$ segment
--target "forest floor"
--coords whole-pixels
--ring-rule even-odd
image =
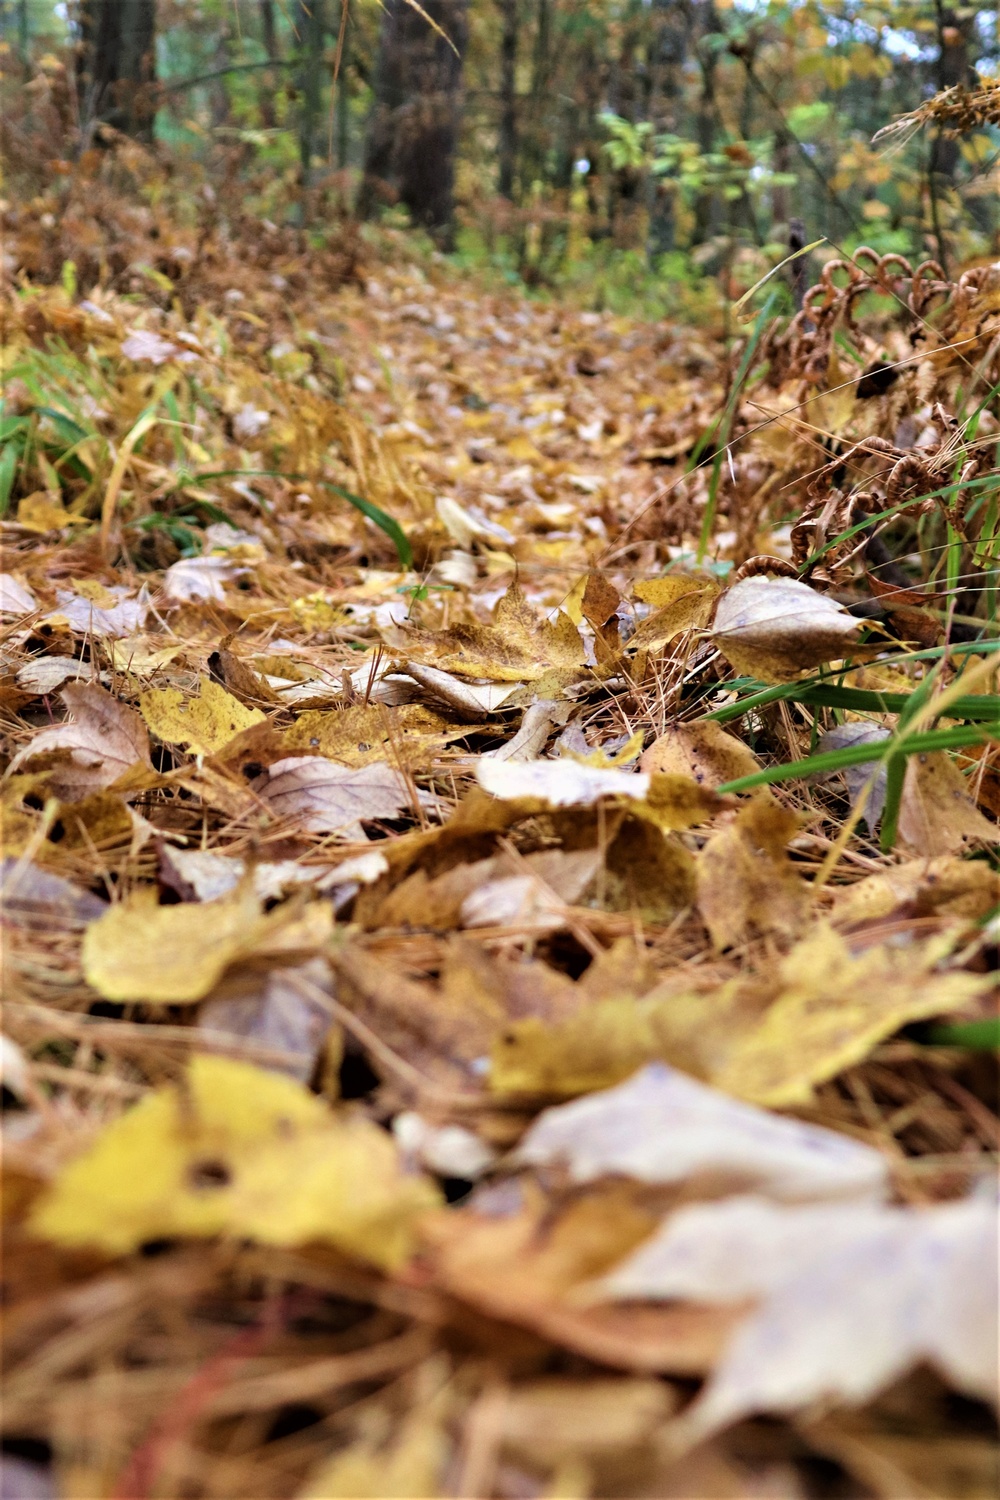
[[[13,256],[36,272],[4,295],[3,729],[5,1496],[228,1497],[962,1497],[995,1496],[996,948],[997,686],[987,590],[995,564],[1000,278],[983,266],[958,283],[873,257],[823,281],[795,325],[766,315],[732,330],[653,326],[486,290],[390,237],[310,255],[267,225],[231,240],[162,222],[103,287],[79,293],[75,275],[107,230],[48,225],[38,204],[15,223]]]

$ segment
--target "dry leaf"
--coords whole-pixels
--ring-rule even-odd
[[[997,902],[997,877],[995,871],[984,861],[945,856],[934,860],[915,860],[868,876],[854,884],[836,890],[836,919],[842,924],[874,920],[887,916],[901,907],[909,906],[916,917],[933,914],[976,922],[986,917]]]
[[[243,885],[234,895],[213,901],[160,907],[155,890],[141,886],[86,929],[82,955],[85,978],[107,1000],[168,1004],[191,1003],[205,998],[228,966],[241,957],[315,951],[323,946],[332,929],[332,910],[323,902],[298,910],[293,904],[264,915],[254,892]]]
[[[0,573],[0,614],[16,617],[33,612],[38,606],[29,589],[10,573]]]
[[[761,766],[755,755],[739,740],[711,720],[699,723],[674,726],[647,748],[640,761],[641,770],[648,773],[658,772],[679,775],[692,779],[700,785],[712,788],[758,771]]]
[[[403,665],[407,676],[430,694],[433,699],[462,715],[467,721],[485,720],[509,703],[515,694],[524,684],[520,681],[491,682],[466,681],[436,667],[407,660]]]
[[[518,584],[514,583],[498,603],[490,627],[477,624],[455,626],[437,634],[395,627],[385,632],[387,643],[414,661],[422,660],[436,669],[493,682],[535,681],[553,669],[567,673],[567,681],[582,674],[585,667],[584,645],[578,631],[568,616],[560,613],[554,623],[535,614]]]
[[[899,815],[899,831],[902,838],[916,853],[932,858],[950,853],[961,848],[967,839],[996,843],[999,829],[979,812],[969,792],[969,783],[946,752],[936,752],[908,756]]]
[[[795,871],[785,847],[800,827],[800,817],[782,807],[767,791],[757,794],[739,813],[733,823],[711,837],[697,860],[698,905],[716,948],[721,949],[741,943],[752,932],[794,932],[804,918],[808,903],[808,888]]]
[[[851,765],[840,772],[831,773],[821,779],[829,780],[842,776],[846,784],[852,811],[856,811],[864,796],[862,817],[869,829],[874,830],[880,821],[885,802],[887,785],[887,771],[884,763]],[[853,721],[836,726],[819,737],[815,753],[820,754],[861,744],[875,744],[890,738],[892,732],[886,727],[863,721]]]
[[[83,585],[78,585],[75,592],[57,591],[57,609],[43,618],[53,621],[65,620],[76,635],[121,638],[129,636],[142,628],[149,608],[148,596],[144,587],[135,598],[126,586],[114,586],[101,590],[96,599],[84,591]]]
[[[332,1060],[335,1068],[342,1048],[342,1037],[321,997],[330,990],[330,970],[323,959],[315,959],[297,969],[276,968],[265,972],[250,968],[237,970],[222,979],[198,1012],[198,1028],[204,1031],[243,1039],[282,1055],[269,1065],[307,1084],[315,1072],[317,1055],[331,1031],[338,1041]],[[330,1063],[330,1049],[327,1042],[325,1055]]]
[[[341,838],[362,841],[367,837],[360,821],[397,817],[412,804],[413,794],[401,774],[383,762],[373,762],[359,766],[342,766],[319,757],[305,756],[288,758],[275,762],[268,770],[269,781],[262,797],[277,816],[293,820],[300,827],[313,833],[337,833]]]
[[[531,800],[555,808],[593,805],[599,798],[614,797],[636,800],[645,799],[650,789],[650,777],[641,773],[590,766],[571,760],[502,761],[482,756],[476,763],[476,778],[483,790],[502,800]]]
[[[148,736],[141,720],[135,712],[95,683],[68,685],[60,695],[72,718],[40,732],[10,761],[10,770],[53,752],[66,753],[66,761],[54,767],[48,778],[57,796],[78,801],[93,790],[109,786],[134,765],[150,765]]]
[[[619,1174],[644,1182],[669,1183],[704,1174],[761,1190],[780,1200],[882,1197],[887,1181],[887,1162],[877,1151],[831,1131],[772,1114],[732,1098],[663,1064],[651,1064],[618,1087],[545,1111],[529,1129],[517,1152],[517,1160],[529,1166],[565,1166],[573,1183],[584,1183]]]
[[[225,598],[224,585],[247,571],[247,567],[240,567],[229,558],[214,556],[183,558],[169,567],[164,573],[163,590],[167,598],[180,602],[207,601],[221,603]]]
[[[804,671],[851,653],[863,624],[836,601],[793,579],[754,576],[742,580],[725,592],[719,602],[712,633],[715,644],[737,672],[771,683],[791,682]]]
[[[728,1062],[712,1080],[720,1087],[738,1096],[777,1108],[808,1104],[814,1087],[866,1057],[881,1040],[908,1023],[957,1010],[994,988],[993,977],[958,971],[938,972],[937,967],[954,948],[955,936],[947,934],[920,942],[877,944],[854,957],[846,941],[829,927],[821,926],[793,948],[780,965],[780,989],[759,1027],[736,1041]]]
[[[636,583],[633,591],[637,599],[653,607],[654,613],[639,623],[630,642],[632,646],[654,650],[661,648],[686,629],[706,626],[719,593],[719,583],[702,576],[672,573],[662,578]]]
[[[149,689],[139,696],[140,711],[150,731],[164,743],[179,745],[198,755],[212,755],[222,750],[238,734],[257,723],[263,722],[265,716],[260,709],[245,706],[208,677],[198,678],[198,696],[186,698],[178,688]]]
[[[235,890],[247,873],[247,862],[241,858],[200,850],[185,850],[165,845],[161,849],[161,881],[176,890],[185,900],[212,901]],[[260,902],[274,900],[298,885],[315,885],[330,872],[330,866],[307,866],[290,861],[256,863],[252,870],[252,889]]]
[[[987,1401],[996,1400],[997,1258],[998,1206],[991,1193],[960,1203],[918,1210],[850,1205],[839,1209],[788,1207],[740,1199],[686,1211],[701,1216],[696,1255],[703,1258],[699,1300],[729,1300],[730,1290],[718,1269],[736,1267],[736,1285],[751,1289],[764,1300],[736,1332],[711,1380],[679,1423],[686,1439],[697,1440],[754,1412],[790,1412],[824,1400],[861,1405],[921,1360],[930,1362],[960,1391]],[[669,1223],[661,1247],[670,1246]]]
[[[107,910],[107,902],[63,877],[38,868],[29,862],[8,857],[0,861],[0,920],[8,925],[45,930],[82,926],[99,917]]]
[[[43,656],[34,658],[18,670],[16,677],[18,686],[31,693],[45,695],[54,692],[69,680],[92,680],[94,673],[93,665],[70,657],[58,656]]]
[[[86,518],[68,512],[59,498],[41,490],[24,498],[19,502],[17,510],[17,521],[18,525],[34,533],[43,534],[60,530],[71,525],[87,525]]]
[[[226,1059],[196,1056],[182,1083],[157,1090],[111,1125],[85,1154],[66,1167],[32,1213],[33,1232],[64,1245],[96,1246],[112,1254],[124,1254],[150,1240],[179,1235],[209,1237],[221,1234],[292,1246],[317,1239],[382,1266],[400,1265],[411,1249],[414,1220],[440,1200],[427,1180],[401,1174],[392,1137],[358,1114],[332,1115],[326,1105],[290,1078]]]

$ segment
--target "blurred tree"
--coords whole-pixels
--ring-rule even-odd
[[[81,0],[79,11],[80,45],[77,74],[81,118],[85,129],[100,120],[140,139],[151,139],[155,112],[155,0]]]
[[[386,0],[380,35],[372,111],[365,150],[364,175],[357,207],[362,216],[370,216],[379,201],[391,194],[408,208],[414,223],[431,231],[445,248],[451,245],[453,232],[454,161],[460,123],[462,62],[467,36],[467,0],[426,0],[420,11],[402,0]]]

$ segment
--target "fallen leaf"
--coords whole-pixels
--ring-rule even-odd
[[[243,1039],[277,1054],[271,1066],[307,1084],[315,1073],[318,1054],[326,1041],[327,1062],[335,1069],[343,1046],[339,1027],[331,1019],[330,1007],[322,1005],[323,994],[330,989],[330,970],[323,959],[314,959],[297,969],[275,968],[265,972],[250,968],[238,969],[222,979],[198,1012],[198,1029],[209,1033]],[[332,1034],[338,1042],[331,1059],[328,1039]],[[306,986],[296,982],[304,978]]]
[[[53,873],[43,870],[28,862],[8,857],[0,861],[0,921],[7,925],[46,930],[82,926],[101,916],[107,909],[107,903],[86,889]]]
[[[542,677],[553,668],[568,674],[568,678],[584,674],[586,653],[579,632],[567,615],[560,613],[554,623],[540,616],[532,609],[519,585],[514,583],[496,605],[492,625],[459,625],[438,633],[391,627],[385,634],[387,643],[413,661],[423,661],[436,669],[495,682],[531,681]]]
[[[554,808],[591,805],[601,798],[614,797],[635,800],[645,799],[650,789],[650,776],[637,772],[593,767],[569,760],[501,761],[482,756],[475,765],[476,779],[485,792],[502,800],[532,800]]]
[[[916,853],[932,858],[948,854],[962,847],[966,840],[977,840],[995,843],[1000,832],[977,808],[969,792],[969,783],[946,752],[914,754],[908,757],[899,814],[899,831],[902,838]]]
[[[95,1246],[118,1256],[160,1237],[227,1235],[290,1246],[319,1240],[384,1267],[398,1266],[410,1253],[415,1220],[440,1200],[426,1179],[402,1176],[392,1138],[360,1114],[332,1115],[326,1104],[290,1078],[227,1059],[195,1055],[182,1083],[157,1090],[104,1130],[97,1142],[63,1171],[32,1212],[32,1230],[63,1245]]]
[[[149,609],[148,596],[144,587],[134,598],[127,586],[115,586],[101,590],[101,603],[86,595],[78,585],[76,592],[56,591],[57,609],[43,619],[54,621],[65,620],[76,635],[121,638],[131,635],[142,628]]]
[[[204,556],[191,558],[183,558],[169,567],[164,574],[163,589],[167,598],[180,602],[205,601],[222,603],[225,598],[224,585],[248,571],[246,567],[241,567],[226,557]]]
[[[697,1253],[703,1270],[691,1267],[690,1278],[700,1282],[700,1300],[730,1300],[730,1285],[717,1273],[725,1261],[737,1287],[751,1288],[764,1300],[737,1330],[709,1382],[678,1424],[687,1441],[698,1440],[752,1413],[794,1411],[820,1401],[862,1405],[917,1363],[928,1360],[958,1390],[983,1400],[996,1400],[996,1281],[998,1215],[991,1193],[962,1202],[918,1210],[854,1205],[833,1209],[781,1206],[753,1200],[737,1200],[686,1211],[700,1217]],[[670,1264],[672,1257],[669,1222],[661,1243]]]
[[[42,656],[34,658],[19,669],[16,675],[17,684],[26,691],[39,695],[47,695],[59,689],[65,682],[73,680],[92,680],[94,673],[93,664],[62,656]]]
[[[256,895],[244,886],[231,896],[212,901],[166,906],[157,905],[156,891],[142,886],[89,926],[84,936],[82,956],[85,978],[107,1000],[168,1004],[192,1003],[205,998],[232,962],[244,957],[319,950],[332,930],[332,911],[326,903],[316,903],[301,912],[292,905],[262,915]]]
[[[485,754],[486,759],[529,761],[537,759],[544,749],[553,729],[566,724],[572,711],[572,704],[543,699],[526,708],[518,732],[503,744]]]
[[[993,869],[985,862],[946,855],[937,859],[911,861],[868,876],[852,885],[837,889],[835,913],[839,924],[876,920],[889,915],[901,907],[909,906],[916,917],[934,914],[974,922],[985,918],[997,902],[997,877]]]
[[[821,779],[830,780],[842,776],[846,784],[852,812],[857,810],[863,795],[865,799],[861,816],[869,829],[874,830],[880,822],[885,803],[887,784],[887,771],[884,763],[851,765],[840,772],[830,773]],[[877,744],[891,737],[889,728],[864,721],[852,721],[837,726],[821,735],[816,743],[816,753],[820,754],[863,744]]]
[[[739,740],[711,720],[689,725],[677,725],[670,729],[645,750],[640,761],[641,770],[648,773],[658,772],[685,776],[702,785],[713,789],[724,783],[752,774],[761,768],[755,755]]]
[[[758,1027],[736,1041],[728,1062],[713,1080],[719,1087],[738,1096],[777,1108],[806,1104],[811,1100],[813,1087],[865,1058],[877,1043],[908,1023],[957,1010],[994,988],[993,977],[960,971],[938,972],[938,967],[955,946],[955,936],[947,933],[921,942],[876,944],[854,957],[845,938],[823,925],[795,946],[779,965],[780,989]]]
[[[244,859],[208,851],[186,850],[164,845],[161,850],[161,881],[175,889],[186,900],[210,901],[226,895],[237,888],[246,875],[248,867]],[[293,861],[256,863],[252,870],[252,889],[260,902],[276,899],[297,885],[317,885],[321,878],[330,873],[330,866],[306,866]]]
[[[343,766],[319,757],[301,756],[285,758],[270,765],[264,799],[277,816],[291,820],[310,833],[337,833],[341,838],[362,841],[367,837],[360,821],[397,817],[412,806],[413,794],[400,773],[383,762],[378,761],[356,766]]]
[[[831,1131],[768,1113],[705,1085],[665,1065],[656,1062],[617,1087],[544,1111],[529,1129],[516,1152],[516,1159],[527,1166],[565,1166],[572,1183],[586,1183],[617,1173],[647,1183],[674,1183],[703,1173],[792,1202],[820,1198],[881,1198],[888,1182],[887,1163],[878,1151]]]
[[[251,726],[264,720],[265,715],[257,708],[247,707],[207,677],[198,678],[198,695],[188,698],[177,688],[148,689],[139,696],[140,711],[150,731],[164,743],[180,745],[197,755],[212,755],[222,750],[235,736]]]
[[[662,578],[638,582],[634,588],[635,598],[654,607],[654,613],[639,622],[629,644],[634,647],[656,650],[670,642],[683,631],[693,627],[701,628],[707,625],[714,604],[720,593],[718,582],[701,576],[672,573]]]
[[[55,752],[65,753],[68,761],[53,768],[49,780],[57,796],[70,800],[79,800],[93,790],[109,786],[136,764],[150,766],[149,742],[145,727],[136,713],[95,683],[68,685],[60,694],[72,718],[38,733],[11,761],[9,770]]]
[[[428,1244],[433,1284],[492,1317],[525,1326],[597,1363],[628,1371],[702,1375],[714,1365],[737,1318],[728,1308],[646,1307],[582,1304],[577,1292],[647,1238],[657,1222],[629,1184],[610,1183],[577,1196],[555,1213],[537,1191],[512,1192],[510,1184],[478,1191],[470,1208],[426,1218],[421,1225],[421,1238]]]
[[[432,760],[436,752],[465,731],[422,705],[410,705],[394,708],[373,704],[354,704],[332,712],[306,710],[282,737],[290,752],[312,750],[331,760],[353,766],[399,758],[404,764],[413,765]]]
[[[35,611],[38,606],[30,590],[13,575],[9,573],[0,573],[0,614],[17,617]]]
[[[800,827],[800,816],[784,808],[767,792],[758,793],[738,814],[732,824],[710,837],[697,861],[698,905],[717,950],[743,942],[750,933],[774,931],[792,933],[799,927],[808,907],[808,889],[789,859],[785,847]]]
[[[520,680],[500,682],[463,680],[436,667],[407,660],[403,665],[405,672],[410,679],[428,692],[434,700],[457,712],[470,721],[485,720],[505,706],[524,685]]]
[[[43,491],[39,491],[24,498],[19,502],[17,510],[17,521],[18,525],[34,533],[43,534],[60,530],[71,525],[87,525],[86,519],[67,511],[60,499]]]
[[[793,579],[753,576],[739,581],[723,594],[719,602],[712,633],[715,644],[736,671],[772,684],[793,681],[804,671],[852,653],[863,623],[849,614],[838,602]]]

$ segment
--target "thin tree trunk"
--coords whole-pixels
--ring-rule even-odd
[[[81,47],[78,66],[78,83],[84,127],[101,120],[139,139],[151,140],[155,115],[154,89],[155,77],[155,0],[82,0],[80,11]]]
[[[259,0],[262,40],[268,58],[272,61],[277,61],[279,57],[277,41],[274,0]],[[276,121],[273,96],[275,85],[275,74],[269,71],[264,76],[265,82],[260,98],[260,106],[261,118],[265,128],[274,128]]]
[[[309,201],[312,178],[312,166],[320,120],[321,108],[323,50],[325,20],[324,13],[324,0],[298,0],[294,20],[300,48],[305,60],[298,80],[302,96],[299,142],[301,168],[302,216],[303,225],[307,224],[310,218]]]
[[[653,0],[653,30],[650,78],[650,119],[656,135],[676,132],[678,102],[681,90],[681,73],[687,50],[686,28],[682,11],[676,0]],[[675,241],[675,218],[673,197],[663,180],[649,174],[649,256],[653,258],[673,250]]]
[[[502,15],[499,136],[498,145],[498,192],[503,197],[513,201],[517,151],[516,71],[518,35],[518,0],[499,0]]]
[[[366,140],[364,175],[358,202],[358,213],[369,218],[379,202],[395,198],[407,207],[415,224],[428,229],[445,248],[453,242],[454,159],[460,119],[462,61],[466,44],[468,0],[424,0],[422,8],[444,33],[447,41],[415,10],[403,0],[385,0],[375,85],[375,103]]]

